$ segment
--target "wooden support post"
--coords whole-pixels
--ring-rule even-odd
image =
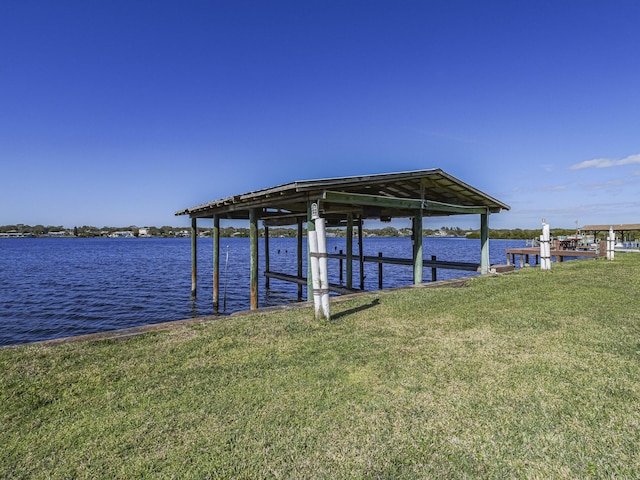
[[[353,288],[353,215],[348,213],[347,217],[346,240],[346,287],[349,289]]]
[[[414,284],[418,285],[422,283],[423,267],[423,254],[422,250],[423,236],[423,231],[422,212],[419,210],[413,218],[413,250],[414,272]]]
[[[258,238],[257,217],[255,208],[251,208],[249,211],[250,233],[250,309],[253,310],[258,308]]]
[[[489,224],[488,219],[489,215],[488,211],[485,213],[481,214],[481,226],[480,230],[481,242],[481,274],[485,274],[489,273],[490,266],[489,245]]]
[[[313,202],[309,201],[307,207],[308,207],[307,226],[307,292],[307,301],[313,300],[313,283],[311,263],[311,251],[309,239],[309,231],[315,231],[315,224],[312,218],[311,207],[312,203]]]
[[[196,297],[197,287],[197,220],[195,217],[191,219],[191,245],[192,267],[192,278],[191,297],[194,298]]]
[[[219,276],[220,256],[220,219],[218,215],[213,216],[213,229],[212,233],[213,243],[213,306],[215,314],[219,312],[219,282],[220,274]]]
[[[343,250],[339,250],[339,256],[340,254],[339,263],[339,284],[342,285],[343,283],[343,260],[342,256],[343,254]]]
[[[303,268],[303,218],[297,218],[297,274],[298,278],[302,278]],[[302,284],[298,284],[297,288],[298,300],[302,300],[303,288]]]
[[[364,265],[363,242],[363,223],[362,218],[363,217],[359,216],[358,229],[358,237],[359,245],[358,243],[359,253],[359,259],[360,281],[360,289],[364,291],[364,277],[365,279],[364,270]]]
[[[431,270],[431,280],[432,282],[436,282],[437,280],[437,269],[434,267],[432,267]],[[431,260],[435,262],[437,259],[436,255],[432,255],[431,258]]]
[[[264,244],[265,266],[265,273],[269,273],[270,271],[269,234],[269,227],[265,225],[264,228]],[[265,275],[265,288],[268,290],[270,287],[270,277],[267,275]]]
[[[378,261],[378,289],[381,290],[383,289],[383,265],[382,261]],[[379,252],[378,255],[379,258],[382,258],[383,255],[382,252]]]

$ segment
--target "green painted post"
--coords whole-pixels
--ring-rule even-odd
[[[363,225],[362,216],[359,216],[358,229],[358,239],[359,257],[360,279],[360,289],[364,290],[364,264],[363,241]]]
[[[315,223],[312,218],[312,214],[311,209],[312,202],[310,200],[308,203],[307,232],[307,272],[307,301],[311,301],[313,298],[313,278],[311,266],[311,252],[308,232],[315,231]]]
[[[191,219],[191,246],[192,268],[192,281],[191,294],[192,298],[196,298],[197,284],[197,220],[195,217]]]
[[[270,262],[269,239],[269,230],[268,226],[264,226],[264,244],[265,266],[265,273],[270,272]],[[270,279],[268,275],[265,275],[265,288],[268,290],[270,287]]]
[[[349,289],[353,288],[353,214],[349,213],[347,216],[346,243],[346,287]]]
[[[249,211],[250,233],[250,309],[253,310],[258,308],[258,238],[257,217],[255,208],[251,208]]]
[[[423,225],[422,212],[419,210],[413,218],[413,222],[414,258],[414,284],[421,284],[423,279],[423,254],[422,249],[423,245]]]
[[[481,273],[485,274],[489,272],[490,265],[489,246],[489,224],[488,219],[489,215],[488,212],[481,214]]]
[[[213,216],[213,228],[212,232],[213,244],[213,305],[215,314],[219,312],[219,269],[220,261],[219,263],[220,251],[220,219],[218,215]]]
[[[432,273],[432,277],[431,281],[436,283],[437,279],[437,269],[433,267],[432,267],[431,271]],[[431,259],[434,263],[437,259],[436,255],[432,255],[431,258]]]
[[[299,217],[297,220],[297,228],[298,226],[297,235],[297,274],[298,278],[302,278],[303,270],[303,219]],[[297,287],[298,300],[302,300],[303,287],[299,283]]]

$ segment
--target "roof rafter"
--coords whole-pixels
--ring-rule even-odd
[[[389,197],[377,195],[338,192],[334,191],[325,191],[322,196],[322,200],[332,203],[337,203],[347,205],[361,205],[379,207],[384,208],[384,207],[410,211],[435,211],[456,214],[478,214],[487,213],[487,207],[481,206],[477,206],[457,205],[428,200],[400,198],[396,197]]]

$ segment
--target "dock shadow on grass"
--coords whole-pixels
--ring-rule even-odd
[[[343,311],[335,314],[331,316],[331,320],[338,320],[342,318],[350,315],[356,313],[367,310],[376,306],[380,304],[380,299],[376,298],[370,302],[366,304]]]

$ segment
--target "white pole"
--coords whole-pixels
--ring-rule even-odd
[[[551,254],[551,244],[550,227],[547,223],[546,228],[546,233],[545,233],[547,241],[546,247],[547,265],[547,270],[551,270],[552,263]]]
[[[311,276],[312,276],[313,296],[316,319],[318,316],[321,308],[320,301],[320,282],[318,254],[317,232],[314,230],[308,230],[308,237],[310,252]]]
[[[609,235],[607,239],[607,247],[606,258],[609,260],[614,260],[615,252],[615,235],[612,226],[611,226],[609,231]]]
[[[319,260],[320,297],[320,301],[322,312],[322,317],[326,320],[330,320],[329,292],[328,271],[328,265],[325,229],[325,219],[321,218],[317,218],[315,222],[317,237]]]
[[[543,225],[542,234],[540,237],[540,254],[541,260],[540,264],[542,270],[551,270],[550,238],[550,232],[549,225],[543,220],[542,227]]]

